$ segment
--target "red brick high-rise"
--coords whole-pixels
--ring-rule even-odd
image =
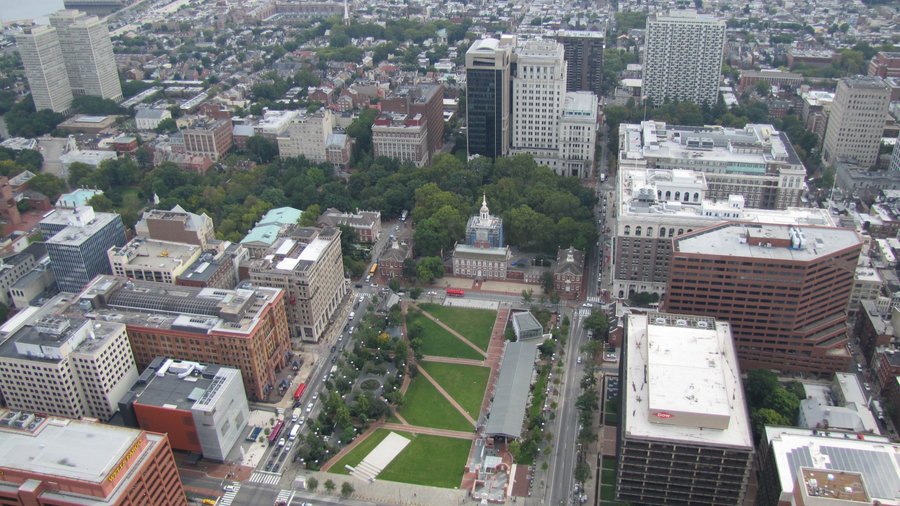
[[[861,237],[853,230],[822,227],[724,223],[674,238],[670,276],[662,307],[668,312],[714,317],[730,323],[742,369],[764,368],[825,373],[847,369],[851,360],[845,348],[847,312],[857,261],[862,245]]]

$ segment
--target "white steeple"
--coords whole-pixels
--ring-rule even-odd
[[[483,199],[482,206],[480,210],[480,216],[482,220],[489,220],[490,218],[489,209],[486,202],[486,194],[483,194]]]

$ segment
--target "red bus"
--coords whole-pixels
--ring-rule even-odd
[[[452,288],[446,290],[447,296],[458,297],[463,297],[465,293],[464,290],[460,289],[452,289]]]
[[[301,383],[295,391],[293,395],[293,399],[296,401],[300,399],[305,390],[306,386],[305,383]]]
[[[277,420],[273,428],[268,437],[268,441],[270,445],[274,444],[276,443],[281,432],[283,428],[284,424],[283,420]]]

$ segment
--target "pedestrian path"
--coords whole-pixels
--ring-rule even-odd
[[[219,506],[230,506],[234,500],[237,495],[240,488],[240,484],[236,482],[233,486],[233,490],[225,492],[217,504]]]
[[[437,381],[423,368],[419,368],[419,373],[432,384],[443,397],[474,427],[478,424],[476,422],[472,417]]]
[[[262,471],[255,471],[249,480],[250,482],[257,483],[272,485],[278,484],[282,476],[279,474]]]
[[[429,355],[423,355],[422,361],[433,362],[439,362],[443,363],[476,366],[483,367],[486,365],[484,360],[479,360],[460,358],[448,357]]]
[[[447,437],[459,439],[466,439],[470,440],[475,439],[475,432],[465,432],[446,429],[440,429],[394,423],[385,423],[382,428],[392,430],[419,434],[423,434]]]

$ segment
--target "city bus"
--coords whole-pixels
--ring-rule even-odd
[[[305,383],[301,383],[297,388],[293,394],[293,398],[295,401],[299,400],[304,392],[306,387]]]
[[[274,445],[278,440],[278,438],[284,426],[283,420],[277,420],[273,428],[268,437],[268,441],[270,445]]]
[[[373,263],[369,273],[370,276],[374,276],[377,269],[378,265],[377,263]]]
[[[451,288],[446,290],[447,296],[456,297],[463,297],[465,293],[464,290],[460,289],[455,289]]]

